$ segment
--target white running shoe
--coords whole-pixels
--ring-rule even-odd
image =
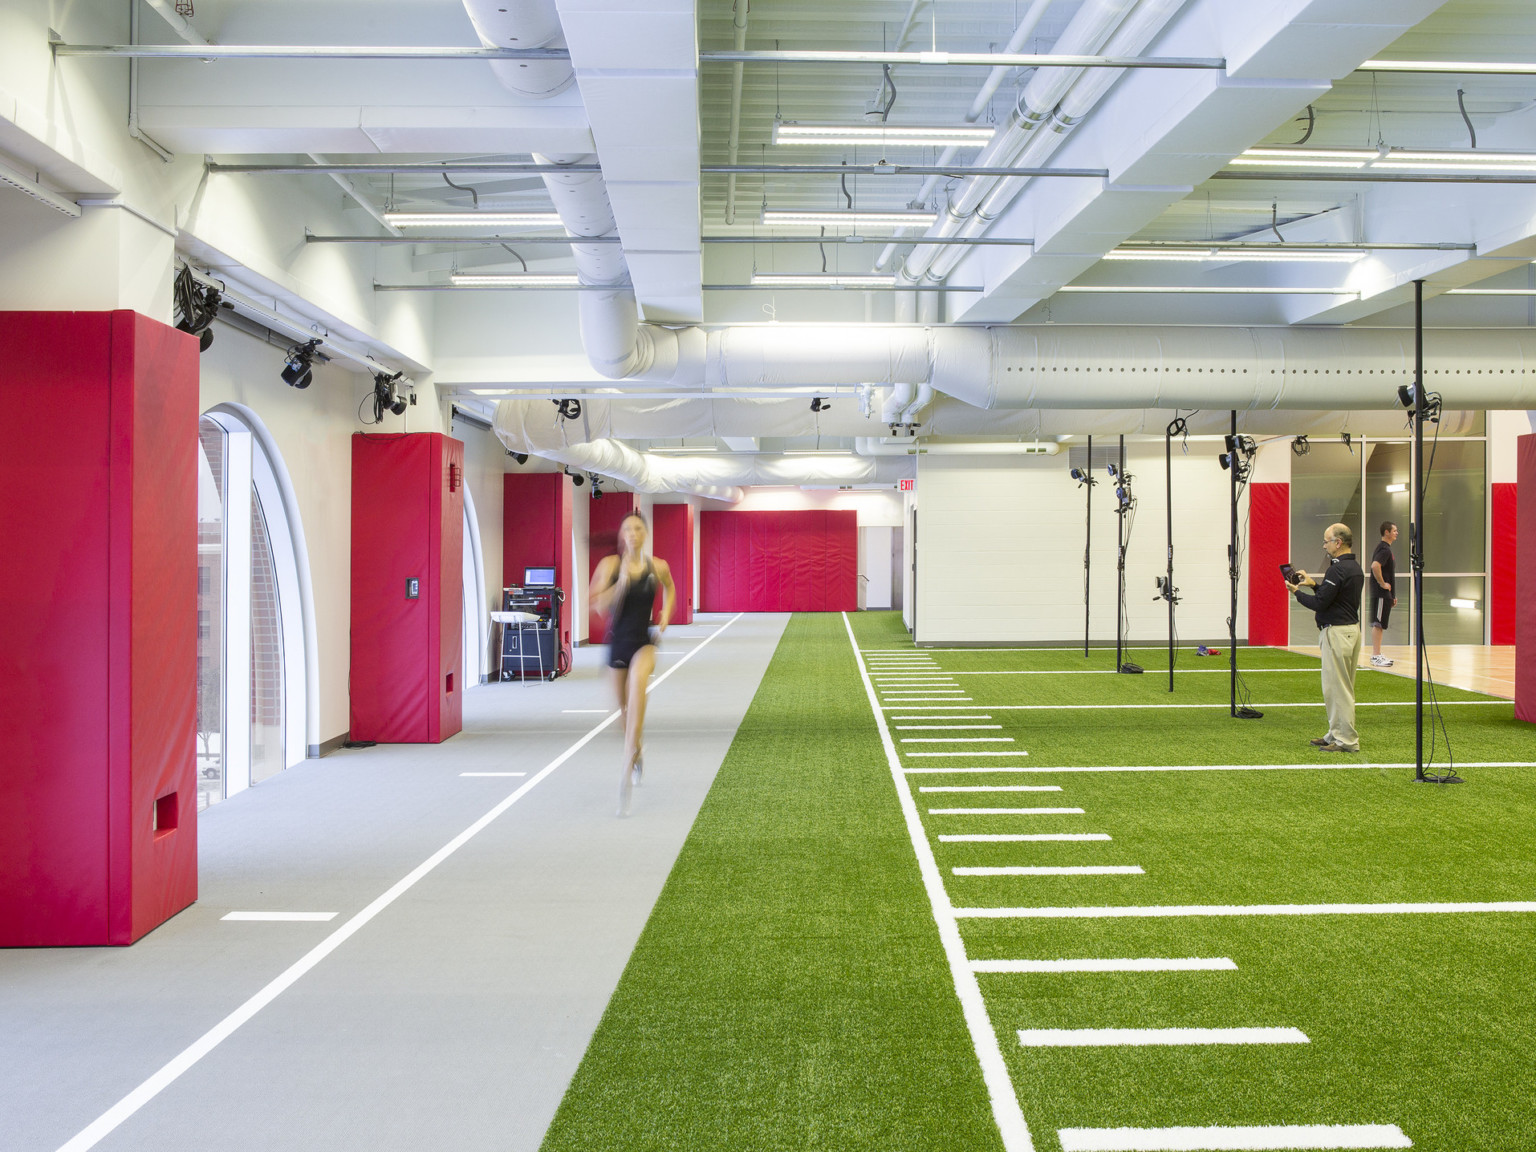
[[[631,768],[630,774],[630,778],[632,785],[637,787],[641,785],[643,773],[643,750],[638,752]]]
[[[1372,666],[1382,668],[1392,667],[1394,663],[1392,659],[1379,655],[1373,655],[1370,662]]]

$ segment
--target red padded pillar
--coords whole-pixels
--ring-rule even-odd
[[[1536,722],[1536,433],[1519,437],[1517,449],[1517,510],[1515,580],[1516,683],[1515,716],[1523,721]]]
[[[372,434],[354,434],[352,450],[351,663],[350,667],[351,739],[392,743],[440,743],[462,728],[462,651],[463,443],[440,433]]]
[[[1279,572],[1279,565],[1289,560],[1289,483],[1254,483],[1249,486],[1249,558],[1245,566],[1248,583],[1248,641],[1249,645],[1285,647],[1289,642],[1289,596]]]
[[[589,580],[604,557],[615,554],[618,549],[618,531],[620,523],[635,507],[635,497],[632,492],[609,493],[600,499],[591,501],[589,515]],[[589,608],[589,641],[594,644],[606,642],[608,620]]]
[[[568,670],[571,660],[574,580],[580,578],[573,570],[573,484],[562,472],[548,473],[509,473],[504,476],[503,579],[508,586],[520,585],[525,567],[555,567],[556,583],[566,595],[559,611],[560,665]]]
[[[1492,528],[1490,584],[1490,643],[1494,645],[1514,645],[1516,641],[1517,563],[1517,483],[1494,483],[1492,487]]]
[[[0,313],[0,481],[6,493],[0,512],[9,576],[0,592],[0,676],[7,694],[0,716],[0,946],[128,945],[196,899],[196,601],[198,361],[196,339],[127,310],[107,313]]]
[[[653,505],[652,546],[653,554],[668,562],[678,595],[671,623],[688,624],[693,621],[695,598],[694,566],[695,510],[690,504],[658,504]]]

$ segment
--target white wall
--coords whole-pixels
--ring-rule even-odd
[[[918,643],[1072,643],[1082,640],[1083,612],[1084,492],[1069,478],[1066,459],[922,457],[919,464],[916,633]],[[1175,583],[1182,597],[1176,620],[1181,643],[1224,639],[1230,597],[1226,559],[1229,511],[1227,476],[1204,446],[1184,457],[1176,444],[1173,458]],[[1167,567],[1162,443],[1128,444],[1127,461],[1138,505],[1127,561],[1128,640],[1139,645],[1166,641],[1168,612],[1153,583]],[[1113,643],[1115,634],[1116,574],[1116,521],[1112,486],[1102,482],[1094,492],[1092,567],[1093,639]],[[1239,592],[1238,636],[1246,633],[1246,593]]]

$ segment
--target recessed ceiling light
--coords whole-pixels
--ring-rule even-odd
[[[771,141],[776,144],[810,146],[856,146],[869,144],[910,147],[934,146],[941,147],[982,147],[996,134],[993,128],[935,126],[853,125],[803,124],[775,122]]]
[[[456,287],[493,287],[500,286],[553,287],[578,285],[580,281],[578,274],[534,274],[515,273],[511,274],[453,274],[449,281]]]
[[[1064,293],[1125,294],[1239,294],[1360,296],[1359,292],[1347,290],[1324,288],[1304,288],[1265,286],[1224,287],[1202,286],[1126,286],[1066,285],[1057,290]]]
[[[1104,260],[1135,261],[1206,262],[1285,262],[1348,263],[1361,259],[1366,255],[1364,251],[1332,249],[1308,249],[1299,244],[1294,252],[1272,249],[1213,248],[1205,250],[1191,250],[1148,248],[1118,248],[1104,255]]]
[[[751,279],[752,286],[777,287],[890,287],[895,282],[892,275],[828,275],[754,274]]]
[[[926,226],[933,224],[937,218],[936,213],[912,211],[880,212],[872,211],[815,211],[765,210],[762,217],[764,224],[895,227]]]
[[[543,227],[561,224],[558,212],[401,212],[386,211],[383,217],[388,224],[399,227],[456,227],[479,228],[510,227]]]

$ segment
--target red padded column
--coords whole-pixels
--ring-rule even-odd
[[[1492,526],[1490,588],[1490,643],[1496,645],[1514,645],[1516,641],[1517,564],[1517,483],[1494,483],[1492,487]]]
[[[621,520],[635,509],[635,497],[632,492],[608,493],[600,499],[591,501],[589,513],[589,570],[586,576],[589,582],[598,565],[604,557],[615,554],[618,548],[618,530]],[[589,608],[589,641],[594,644],[607,642],[608,620]]]
[[[1248,582],[1248,644],[1256,646],[1286,646],[1289,642],[1289,596],[1279,572],[1279,565],[1289,559],[1289,483],[1254,483],[1249,486],[1249,553],[1245,571]]]
[[[509,473],[504,476],[503,548],[503,581],[510,586],[521,584],[525,568],[555,566],[556,585],[566,593],[559,610],[560,664],[565,670],[570,668],[575,580],[585,577],[572,571],[573,517],[573,484],[562,472],[548,473]]]
[[[658,504],[653,505],[653,554],[668,562],[677,591],[677,597],[672,623],[687,624],[692,623],[694,612],[695,588],[693,557],[694,551],[695,509],[687,504]]]
[[[350,679],[351,739],[392,743],[438,743],[460,731],[462,680],[462,444],[440,433],[378,434],[354,434],[352,457],[351,652]],[[417,580],[414,598],[407,586]]]
[[[1519,437],[1517,449],[1517,515],[1515,616],[1516,672],[1515,715],[1519,719],[1536,723],[1536,433]]]
[[[0,526],[11,576],[0,593],[0,671],[8,696],[0,714],[0,946],[129,944],[196,899],[196,525],[198,378],[195,339],[128,311],[107,313],[0,313],[0,390],[6,407],[0,444]]]

